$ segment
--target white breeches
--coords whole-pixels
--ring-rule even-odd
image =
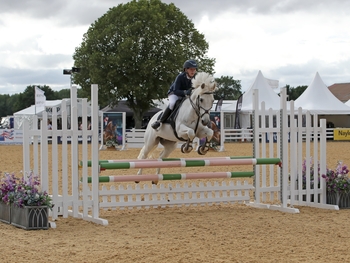
[[[168,106],[170,110],[173,110],[175,105],[176,101],[181,98],[181,97],[174,94],[170,94],[168,97],[169,101],[169,105]]]

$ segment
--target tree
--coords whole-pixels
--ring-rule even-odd
[[[221,76],[221,78],[216,78],[215,80],[218,85],[218,91],[214,93],[214,98],[218,100],[222,98],[226,100],[236,100],[242,94],[241,89],[241,85],[240,80],[234,80],[233,77],[227,76]]]
[[[77,47],[73,56],[75,67],[81,68],[81,72],[73,75],[74,83],[79,84],[86,93],[90,92],[91,84],[99,84],[99,103],[101,107],[109,105],[114,106],[122,99],[126,99],[129,107],[133,110],[136,128],[140,128],[144,113],[154,106],[153,100],[167,97],[167,92],[176,75],[181,71],[184,61],[188,59],[196,59],[200,65],[199,70],[213,74],[215,59],[211,59],[206,56],[209,47],[203,35],[196,30],[193,23],[172,3],[168,5],[158,0],[134,0],[125,4],[121,4],[112,8],[105,14],[93,23],[85,34],[81,45]]]
[[[288,85],[286,85],[287,89],[288,99],[291,100],[295,100],[305,91],[308,86],[297,86],[296,88],[292,87],[291,87]]]

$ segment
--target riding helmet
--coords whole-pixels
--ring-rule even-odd
[[[187,68],[195,68],[197,69],[198,67],[197,62],[194,60],[189,60],[185,61],[185,62],[183,66],[184,70]]]

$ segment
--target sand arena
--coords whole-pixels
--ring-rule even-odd
[[[27,231],[0,222],[1,247],[0,262],[147,262],[304,262],[350,262],[350,234],[347,230],[349,225],[350,210],[331,211],[299,206],[300,214],[290,214],[253,208],[240,204],[197,207],[165,208],[122,211],[118,210],[101,211],[100,216],[109,220],[109,226],[103,226],[70,217],[57,219],[57,229]],[[1,158],[0,171],[18,174],[22,171],[22,146],[8,146],[0,145]],[[327,164],[333,168],[339,159],[346,164],[350,164],[350,142],[327,142]],[[225,145],[225,152],[209,152],[207,156],[243,156],[252,155],[252,143],[235,143]],[[100,159],[124,159],[137,157],[139,149],[132,149],[124,151],[100,151]],[[185,157],[177,149],[170,157]],[[227,167],[214,167],[215,171],[227,171]],[[197,153],[190,153],[187,157],[196,157]],[[106,171],[104,175],[117,172]],[[123,175],[127,171],[119,170]]]

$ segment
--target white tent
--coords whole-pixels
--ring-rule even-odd
[[[308,111],[312,114],[317,114],[319,119],[327,119],[327,126],[331,128],[334,127],[350,127],[350,107],[342,102],[336,97],[332,93],[324,83],[321,78],[318,72],[317,72],[313,80],[306,90],[302,93],[300,97],[296,99],[294,105],[296,110],[300,107]]]
[[[31,127],[35,115],[39,118],[41,118],[44,111],[46,111],[49,118],[52,114],[53,108],[56,108],[57,114],[58,116],[61,115],[62,109],[62,102],[65,101],[66,103],[66,110],[69,117],[71,113],[70,109],[71,105],[71,100],[69,99],[64,99],[62,100],[49,100],[45,101],[45,108],[38,108],[33,105],[29,107],[15,113],[14,114],[14,128],[17,129],[22,129],[23,121],[26,120],[24,119],[29,120],[30,126]],[[82,116],[82,99],[78,97],[77,110],[78,116]],[[90,117],[90,103],[88,103],[88,114]]]
[[[259,70],[258,74],[255,80],[252,85],[243,95],[242,109],[240,110],[243,112],[247,112],[251,113],[253,109],[253,91],[258,89],[259,93],[259,102],[260,104],[263,100],[265,103],[265,108],[268,109],[272,108],[274,110],[279,110],[280,108],[280,98],[276,92],[272,89],[267,80],[263,75],[261,71]]]
[[[22,127],[24,120],[28,120],[31,128],[34,117],[35,116],[39,117],[38,118],[42,117],[42,113],[46,110],[49,113],[51,113],[53,107],[57,107],[56,108],[59,113],[60,111],[61,100],[54,100],[50,101],[45,101],[45,107],[36,107],[34,104],[29,107],[14,113],[14,128],[17,129],[22,129]]]
[[[317,72],[312,82],[302,94],[295,101],[294,105],[296,110],[299,106],[313,114],[321,114],[325,115],[336,114],[350,114],[350,107],[345,104],[335,97],[322,80],[318,72]]]

